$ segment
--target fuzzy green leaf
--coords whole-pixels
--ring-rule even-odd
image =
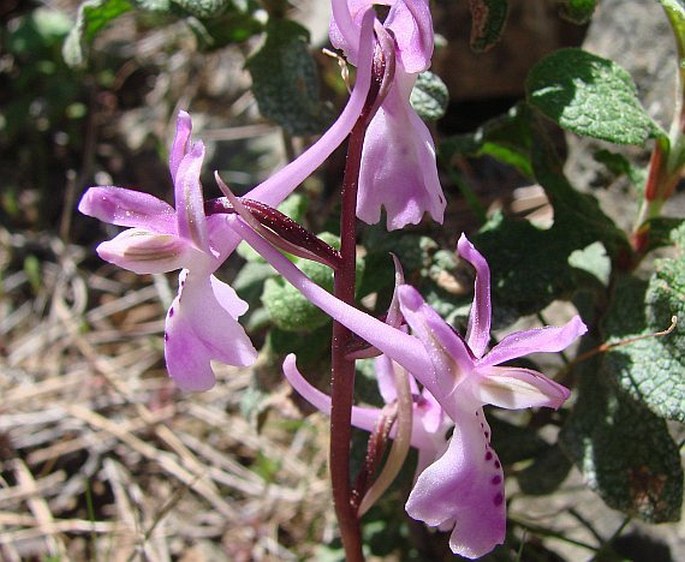
[[[596,358],[585,363],[580,383],[578,399],[573,412],[560,434],[560,443],[581,470],[588,485],[600,494],[609,507],[654,523],[679,520],[683,489],[683,474],[678,447],[671,438],[665,422],[642,405],[610,384],[597,371],[597,365],[602,359]]]
[[[87,55],[87,48],[99,31],[122,14],[131,10],[133,5],[127,0],[88,0],[80,5],[75,24],[64,42],[62,54],[65,61],[70,67],[79,67],[84,65]]]
[[[281,330],[295,332],[307,332],[323,326],[331,320],[328,316],[308,300],[296,289],[281,277],[266,279],[261,299],[275,326]],[[297,257],[291,257],[303,273],[324,289],[333,292],[333,272],[329,267],[322,264]],[[320,233],[319,237],[333,247],[339,248],[339,237],[329,233]],[[362,279],[364,268],[364,262],[358,258],[356,266],[357,284]]]
[[[319,97],[319,84],[316,66],[308,47],[309,35],[307,30],[293,21],[275,19],[268,22],[266,29],[266,41],[259,51],[248,60],[246,66],[250,72],[253,80],[253,91],[261,113],[277,123],[291,135],[305,135],[320,132],[328,118]]]
[[[171,2],[173,0],[131,0],[134,6],[142,10],[152,12],[167,13],[171,12],[173,8]]]
[[[509,422],[494,415],[488,415],[488,421],[492,431],[492,444],[503,464],[508,465],[531,459],[543,453],[549,445],[539,436],[537,431],[528,427],[522,427]]]
[[[472,19],[470,42],[471,49],[480,53],[485,52],[494,46],[499,40],[502,34],[507,18],[508,12],[508,5],[507,0],[471,0],[469,2]]]
[[[534,459],[533,463],[517,473],[516,478],[523,493],[531,495],[547,495],[553,493],[561,484],[565,479],[570,471],[572,463],[557,444],[546,448]]]
[[[597,0],[561,0],[560,14],[563,18],[573,23],[581,25],[586,23],[589,21],[593,14],[597,4]]]
[[[638,100],[636,87],[628,72],[613,62],[575,48],[558,50],[542,60],[530,71],[526,84],[527,98],[530,104],[564,128],[579,135],[591,137],[619,144],[643,145],[648,138],[665,135],[646,113]]]
[[[297,289],[280,278],[270,278],[265,281],[262,296],[262,301],[274,324],[281,330],[295,332],[306,332],[325,325],[329,320],[328,316],[302,296]],[[333,271],[326,266],[316,262],[303,261],[299,265],[302,271],[316,283],[331,292],[333,286]]]
[[[562,172],[561,165],[544,137],[538,136],[533,144],[532,158],[536,179],[544,187],[554,211],[554,224],[547,230],[536,227],[529,222],[510,219],[495,214],[472,240],[490,262],[493,282],[493,294],[498,305],[510,309],[519,314],[533,314],[557,299],[569,298],[582,284],[593,288],[597,283],[596,278],[606,278],[606,260],[598,260],[599,269],[590,276],[586,274],[587,267],[579,269],[572,266],[578,251],[584,251],[598,240],[613,261],[630,249],[624,233],[601,211],[595,198],[574,190]]]
[[[253,12],[249,11],[247,6],[240,6],[237,2],[229,0],[208,0],[202,3],[198,3],[193,0],[175,0],[175,12],[184,17],[190,28],[196,35],[200,47],[204,50],[215,50],[230,44],[242,42],[263,31],[263,24],[255,18]]]
[[[426,71],[419,74],[410,96],[410,103],[419,116],[423,119],[429,121],[435,121],[443,117],[446,111],[449,100],[449,93],[445,84],[437,75],[429,71]]]
[[[681,0],[659,0],[665,11],[673,30],[678,48],[679,56],[682,59],[685,54],[685,3]]]
[[[653,335],[668,328],[672,317],[685,318],[685,262],[681,259],[667,259],[656,262],[656,270],[648,283],[629,277],[620,279],[614,290],[610,307],[603,326],[604,339],[610,344],[621,343],[606,353],[601,366],[601,374],[615,382],[634,399],[643,404],[658,416],[679,421],[685,423],[685,329],[680,322],[666,335]]]
[[[231,0],[171,0],[176,4],[193,16],[200,18],[209,18],[218,16],[224,13],[232,3]]]
[[[527,121],[529,117],[526,105],[518,105],[513,107],[505,114],[489,121],[482,125],[473,133],[455,135],[444,140],[440,146],[440,160],[448,163],[455,154],[462,154],[468,156],[490,156],[501,162],[514,167],[522,174],[527,177],[533,176],[530,154],[531,139]]]

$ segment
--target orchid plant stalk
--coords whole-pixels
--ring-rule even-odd
[[[473,560],[487,554],[506,540],[505,469],[492,445],[492,432],[485,414],[490,409],[560,408],[571,395],[570,389],[519,360],[532,353],[560,353],[589,331],[578,314],[562,325],[512,331],[497,342],[493,336],[493,293],[504,273],[492,270],[478,240],[488,240],[487,228],[477,240],[460,234],[452,260],[466,266],[473,276],[472,297],[464,330],[449,324],[407,278],[399,259],[394,256],[395,285],[387,314],[374,314],[356,301],[359,221],[395,232],[426,221],[443,224],[447,203],[439,178],[434,140],[409,100],[419,74],[429,69],[435,45],[429,0],[332,0],[331,43],[356,70],[355,85],[340,116],[307,151],[239,198],[216,173],[215,177],[224,197],[205,201],[200,178],[205,151],[201,141],[192,142],[191,114],[180,111],[168,162],[174,190],[175,206],[144,193],[113,186],[91,186],[79,203],[80,212],[127,229],[97,247],[103,259],[140,274],[180,270],[178,292],[167,313],[164,334],[165,359],[170,377],[184,391],[208,391],[215,383],[212,360],[244,368],[254,363],[258,354],[240,320],[249,307],[219,275],[220,267],[244,240],[308,301],[332,319],[330,393],[317,389],[299,369],[294,353],[286,356],[281,370],[294,390],[331,419],[329,460],[332,494],[346,560],[356,562],[365,560],[360,521],[405,465],[411,447],[418,451],[413,483],[404,507],[409,517],[448,534],[451,552]],[[345,142],[347,154],[339,194],[339,249],[275,208]],[[565,182],[550,182],[549,193],[561,210],[549,235],[597,216],[593,208],[570,198]],[[355,380],[358,358],[374,358],[374,372],[383,406],[357,405]],[[366,461],[357,474],[351,474],[350,449],[354,427],[370,433]],[[332,291],[322,288],[294,263],[293,257],[319,263],[333,271]],[[544,177],[557,163],[532,142],[539,174]],[[678,160],[658,196],[659,204],[673,193],[681,165]],[[630,252],[626,237],[607,235],[607,248]],[[550,91],[531,82],[531,107]],[[542,241],[549,234],[534,232]]]

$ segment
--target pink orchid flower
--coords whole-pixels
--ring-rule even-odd
[[[382,26],[377,21],[377,32],[387,32],[395,44],[395,71],[393,81],[384,100],[367,129],[362,156],[359,184],[359,193],[356,211],[358,218],[369,224],[375,224],[380,220],[381,208],[385,208],[387,215],[387,229],[392,230],[420,222],[426,212],[436,221],[442,224],[446,203],[438,177],[434,143],[426,126],[411,106],[409,100],[412,89],[419,73],[429,68],[433,49],[433,32],[428,0],[388,0],[377,2],[370,0],[332,0],[333,14],[329,33],[332,44],[343,51],[353,65],[358,60],[361,17],[369,7],[379,4],[390,6],[390,10]]]
[[[256,359],[256,351],[237,318],[247,311],[247,304],[241,300],[230,286],[217,279],[213,274],[226,258],[229,249],[214,232],[220,227],[220,217],[205,217],[200,175],[205,146],[200,142],[190,143],[191,121],[189,114],[182,111],[178,116],[175,136],[170,155],[170,170],[174,186],[176,209],[151,195],[113,186],[91,187],[84,195],[79,205],[80,212],[128,228],[111,240],[101,243],[96,251],[105,260],[140,274],[165,272],[181,269],[178,292],[167,313],[165,325],[165,357],[169,374],[181,389],[197,391],[209,389],[214,383],[214,374],[210,364],[211,360],[242,366],[251,364]]]
[[[484,555],[504,540],[506,521],[502,467],[490,443],[491,434],[482,407],[488,404],[509,409],[545,406],[558,409],[568,397],[570,391],[536,370],[500,364],[534,352],[556,352],[564,349],[587,330],[578,315],[562,326],[527,330],[510,334],[488,351],[491,323],[490,273],[486,260],[462,234],[457,247],[459,255],[475,268],[474,298],[465,338],[460,336],[428,305],[414,288],[405,284],[397,288],[400,310],[411,330],[411,334],[383,322],[339,300],[304,276],[295,266],[237,218],[231,223],[236,231],[309,300],[408,371],[435,399],[453,425],[453,430],[446,447],[436,452],[434,457],[419,474],[406,504],[406,510],[411,517],[443,530],[451,530],[449,543],[453,553],[473,559]],[[286,365],[288,378],[294,381],[291,358]]]
[[[165,329],[165,355],[169,374],[182,390],[200,391],[210,389],[215,381],[211,360],[238,366],[249,365],[256,359],[256,351],[237,319],[247,311],[247,306],[230,287],[212,275],[234,250],[240,240],[226,225],[225,215],[205,215],[200,173],[204,155],[204,144],[190,142],[192,124],[188,113],[180,111],[169,163],[175,191],[176,209],[152,195],[113,186],[98,186],[88,189],[79,204],[79,211],[102,221],[129,228],[114,238],[99,245],[96,252],[105,260],[140,274],[166,272],[181,269],[178,293],[167,314]],[[321,138],[299,157],[253,189],[247,196],[272,206],[278,205],[303,181],[314,172],[348,136],[363,109],[370,86],[374,45],[372,9],[363,18],[359,39],[360,65],[354,89],[340,116]]]

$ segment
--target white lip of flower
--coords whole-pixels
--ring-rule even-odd
[[[129,240],[127,245],[123,247],[123,257],[139,260],[147,260],[151,261],[160,260],[164,260],[173,257],[178,257],[183,251],[182,245],[178,243],[178,239],[175,235],[150,233],[143,230],[133,229],[129,229],[126,236]]]

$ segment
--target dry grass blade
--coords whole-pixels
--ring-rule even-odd
[[[48,552],[52,557],[59,557],[60,560],[68,561],[66,546],[57,533],[52,514],[48,505],[44,498],[40,495],[38,487],[31,472],[25,464],[20,459],[16,459],[10,462],[10,469],[13,473],[19,486],[27,497],[26,501],[30,510],[33,514],[40,531],[44,538]]]

